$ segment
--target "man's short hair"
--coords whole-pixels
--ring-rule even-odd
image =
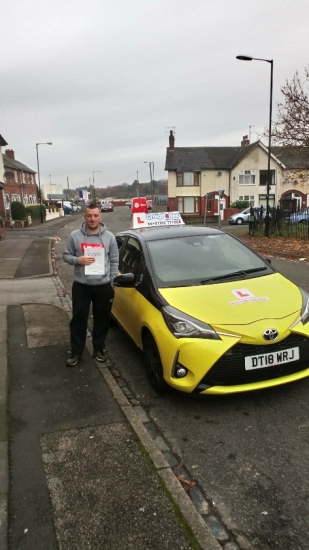
[[[94,202],[92,202],[85,207],[85,208],[93,210],[94,209],[99,209],[99,206]]]

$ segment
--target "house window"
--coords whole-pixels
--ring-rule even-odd
[[[10,195],[6,193],[4,195],[4,206],[6,210],[9,210],[10,208]]]
[[[268,170],[260,170],[260,185],[266,185],[268,180]],[[275,170],[270,170],[271,176],[271,185],[275,185]]]
[[[15,180],[18,184],[19,182],[19,180],[18,173],[16,170],[15,176]]]
[[[177,175],[177,186],[199,186],[200,184],[200,173],[198,172],[178,172]]]
[[[199,197],[178,197],[178,210],[180,213],[187,214],[198,214],[199,212]]]
[[[254,206],[255,199],[254,196],[244,195],[239,195],[238,198],[240,201],[248,201],[250,206]]]
[[[22,172],[22,181],[25,185],[26,183],[26,176],[25,172]]]
[[[28,204],[28,195],[26,194],[23,195],[23,200],[24,204]]]
[[[256,171],[254,170],[242,170],[240,171],[239,172],[239,184],[242,185],[255,185]]]
[[[267,200],[267,196],[265,195],[259,195],[259,206],[262,206],[266,208]],[[271,208],[275,206],[275,195],[269,195],[269,207]]]

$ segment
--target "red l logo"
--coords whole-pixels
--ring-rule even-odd
[[[251,294],[240,292],[242,291],[237,291],[237,295],[241,298],[249,297],[250,295]]]

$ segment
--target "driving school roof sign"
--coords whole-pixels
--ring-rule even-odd
[[[133,229],[142,228],[156,227],[163,226],[168,226],[183,225],[184,223],[181,217],[179,212],[176,211],[172,212],[147,213],[133,213]]]

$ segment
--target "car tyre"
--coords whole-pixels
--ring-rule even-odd
[[[243,219],[241,218],[237,218],[236,223],[238,225],[244,224],[243,223]]]
[[[148,377],[150,383],[157,393],[164,395],[168,388],[168,386],[164,379],[163,374],[163,369],[161,360],[159,352],[155,341],[152,335],[148,331],[143,338],[143,349],[145,360],[145,364]]]

